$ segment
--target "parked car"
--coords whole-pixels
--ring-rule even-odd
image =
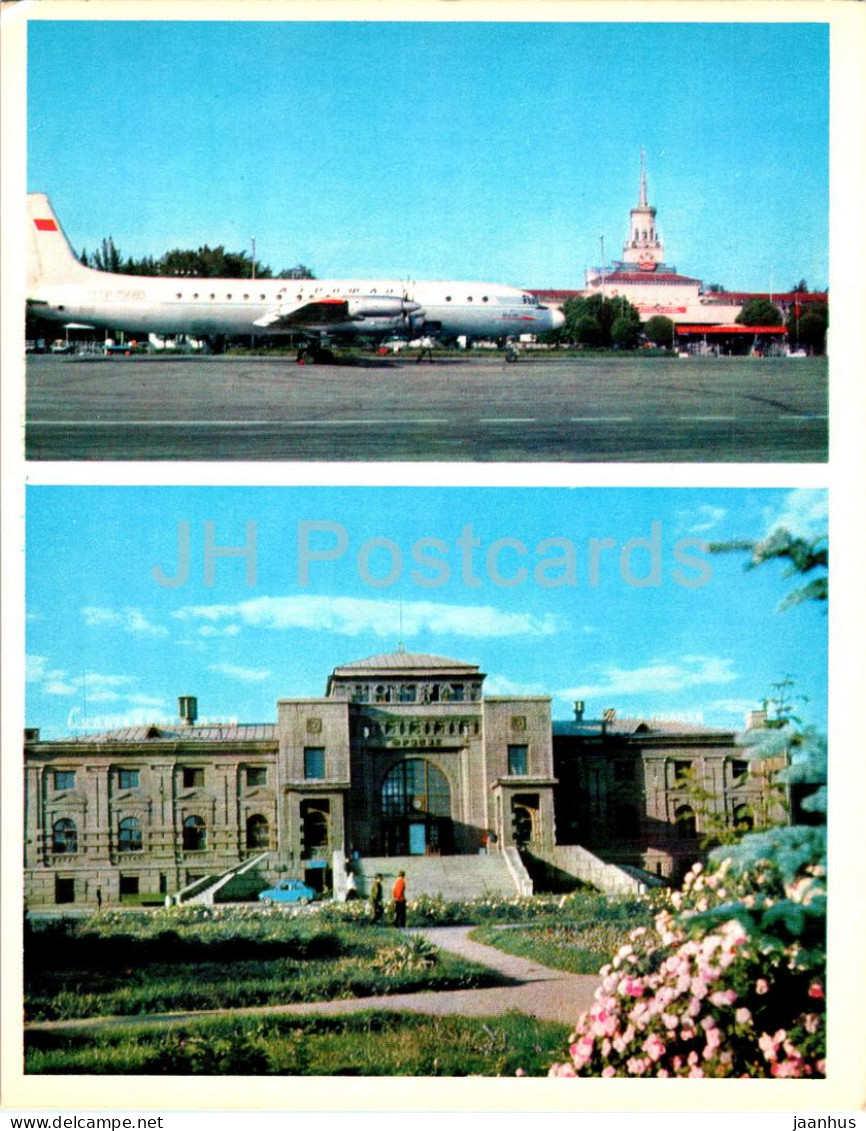
[[[311,887],[299,880],[293,879],[286,879],[278,882],[274,888],[260,892],[258,897],[260,901],[267,903],[276,903],[280,902],[306,904],[315,899],[318,893]]]

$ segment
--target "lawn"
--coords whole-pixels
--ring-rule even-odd
[[[473,940],[493,946],[508,953],[531,959],[545,966],[577,974],[596,974],[603,964],[610,961],[636,927],[650,925],[653,919],[650,902],[627,898],[616,900],[593,894],[577,893],[563,901],[557,913],[543,912],[532,921],[513,926],[482,924],[469,935]]]
[[[391,993],[487,986],[500,983],[499,975],[388,928],[324,923],[312,916],[299,920],[260,912],[209,918],[112,914],[77,923],[66,922],[29,934],[25,948],[25,1003],[27,1020],[45,1020],[239,1007],[352,998]]]
[[[97,1035],[44,1032],[27,1034],[25,1068],[27,1074],[148,1075],[227,1075],[478,1076],[544,1076],[567,1042],[569,1026],[511,1014],[494,1018],[430,1017],[372,1011],[343,1017],[278,1017],[198,1021],[158,1033],[145,1025]]]

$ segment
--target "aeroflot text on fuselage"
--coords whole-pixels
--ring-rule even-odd
[[[398,334],[506,338],[552,331],[564,323],[562,312],[542,306],[533,295],[512,287],[487,282],[367,280],[276,280],[134,277],[95,271],[78,263],[48,200],[42,193],[28,195],[29,220],[28,299],[42,317],[64,322],[76,321],[97,327],[122,328],[132,332],[201,335],[214,334],[302,334],[344,337]]]

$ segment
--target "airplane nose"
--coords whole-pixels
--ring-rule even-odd
[[[555,309],[551,309],[550,312],[551,326],[551,330],[557,330],[564,326],[566,319],[564,314],[561,310]]]

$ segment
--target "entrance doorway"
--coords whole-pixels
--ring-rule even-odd
[[[452,841],[450,787],[444,774],[430,761],[424,758],[410,758],[393,766],[384,779],[381,794],[382,829],[386,855],[437,855],[450,850]]]

